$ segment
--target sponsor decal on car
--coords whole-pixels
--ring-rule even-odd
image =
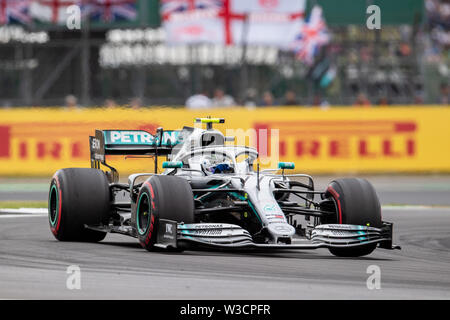
[[[275,204],[271,203],[270,204],[266,204],[263,209],[265,210],[263,211],[270,212],[276,211],[276,207]]]
[[[145,144],[154,144],[154,137],[150,133],[143,131],[137,131],[131,130],[133,131],[104,131],[105,139],[106,144],[124,144],[130,145],[138,144],[136,145]]]
[[[158,145],[165,146],[173,146],[178,144],[184,139],[178,130],[173,130],[163,131],[162,136],[161,143],[159,143],[160,138],[145,131],[139,130],[104,130],[105,143],[108,145],[145,145],[154,146]]]
[[[222,235],[224,230],[218,229],[199,229],[195,230],[191,230],[187,233],[191,235],[193,234],[196,235]],[[188,230],[184,230],[181,232],[186,231]]]

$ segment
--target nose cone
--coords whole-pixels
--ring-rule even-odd
[[[292,226],[286,223],[272,223],[274,224],[269,224],[268,227],[269,233],[273,235],[275,239],[276,238],[287,237],[292,237],[295,233],[295,228]]]

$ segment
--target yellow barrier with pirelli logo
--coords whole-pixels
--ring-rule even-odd
[[[277,153],[277,160],[295,162],[297,172],[320,173],[345,172],[450,172],[450,108],[427,106],[423,107],[397,107],[369,108],[337,107],[324,110],[320,109],[299,107],[280,107],[255,109],[237,108],[200,111],[166,108],[157,108],[136,110],[124,109],[98,109],[74,110],[41,108],[0,110],[0,175],[6,176],[27,175],[50,175],[60,168],[69,167],[90,167],[88,136],[94,134],[95,129],[140,129],[154,133],[156,128],[175,129],[193,125],[193,118],[210,116],[226,118],[226,124],[214,124],[225,133],[227,129],[244,131],[255,130],[256,134],[245,141],[260,149],[262,167],[273,167],[277,164],[266,161],[268,156]],[[115,156],[108,160],[122,173],[147,172],[153,169],[152,159]]]

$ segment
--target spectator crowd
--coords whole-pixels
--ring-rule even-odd
[[[250,107],[290,106],[298,106],[302,104],[298,99],[294,90],[287,90],[283,98],[279,99],[275,98],[271,91],[264,91],[259,98],[256,89],[251,88],[247,90],[246,96],[241,103],[237,102],[231,95],[225,93],[224,88],[216,88],[211,98],[206,91],[193,95],[186,100],[185,106],[190,109],[203,109],[221,107],[241,106]],[[328,106],[328,102],[315,98],[313,104],[317,106]]]
[[[184,104],[186,108],[195,110],[226,107],[242,106],[250,108],[284,106],[294,106],[315,107],[328,108],[330,105],[328,101],[317,94],[312,98],[312,103],[306,104],[298,99],[296,92],[293,90],[287,90],[282,98],[276,99],[271,91],[264,91],[259,98],[255,89],[249,89],[245,98],[240,102],[230,95],[226,93],[223,88],[216,88],[210,98],[207,91],[200,92],[189,97]],[[358,107],[386,106],[391,104],[387,98],[382,98],[374,103],[363,93],[359,93],[352,105]],[[140,98],[134,97],[128,103],[120,104],[110,98],[105,100],[102,106],[106,108],[112,108],[122,106],[134,109],[141,109],[144,105]],[[440,105],[450,106],[450,84],[442,83],[440,87]],[[77,97],[70,94],[65,97],[65,106],[67,110],[80,108]],[[415,101],[416,104],[423,104],[423,101]]]
[[[275,98],[271,91],[264,91],[259,98],[255,89],[249,89],[245,98],[242,103],[238,103],[231,95],[226,94],[222,88],[216,88],[211,98],[206,91],[190,96],[186,101],[185,106],[190,109],[202,109],[237,106],[256,107],[287,106],[310,106],[326,108],[330,106],[329,102],[318,94],[314,95],[311,103],[306,103],[298,98],[295,90],[287,90],[282,98]],[[353,106],[366,107],[370,107],[375,105],[382,106],[386,106],[391,104],[388,98],[382,97],[376,101],[372,101],[363,93],[359,93],[353,103]],[[450,101],[450,85],[446,83],[442,83],[440,87],[440,98],[439,103],[443,105],[449,105]],[[415,104],[423,104],[423,101],[417,99],[413,100]]]

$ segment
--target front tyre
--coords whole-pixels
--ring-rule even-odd
[[[150,251],[152,251],[157,240],[157,226],[160,218],[174,221],[188,223],[194,223],[194,203],[192,190],[187,180],[179,177],[169,176],[155,175],[146,180],[143,184],[138,195],[136,204],[135,221],[136,232],[141,246]]]
[[[374,228],[382,228],[381,206],[374,188],[366,179],[356,178],[348,178],[344,179],[337,179],[331,182],[328,187],[325,196],[333,200],[336,207],[336,219],[335,223],[342,224],[347,224],[376,227]],[[329,251],[334,255],[342,257],[356,257],[368,255],[374,251],[377,245],[377,243],[351,248],[330,248]]]
[[[61,241],[74,241],[97,242],[102,240],[107,236],[105,232],[96,231],[85,228],[85,225],[99,225],[108,221],[110,210],[110,195],[109,184],[105,174],[100,170],[88,168],[67,168],[56,172],[51,181],[48,202],[48,213],[50,228],[55,238]]]

